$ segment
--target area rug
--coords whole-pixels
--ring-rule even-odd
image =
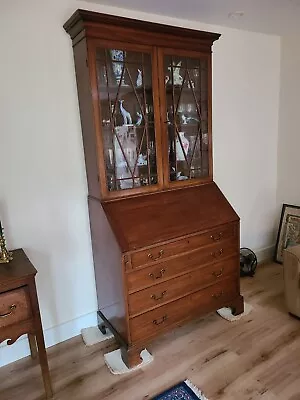
[[[197,400],[199,399],[204,400],[208,400],[202,392],[194,385],[188,380],[185,380],[162,393],[152,399],[153,400]]]

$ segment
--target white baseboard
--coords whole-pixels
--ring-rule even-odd
[[[272,261],[274,257],[275,245],[274,245],[254,251],[257,257],[258,261],[258,263],[262,263],[268,261]]]
[[[81,333],[81,329],[97,325],[97,316],[96,312],[95,312],[80,317],[71,321],[62,324],[45,330],[44,333],[46,347],[50,347],[58,343],[62,342],[80,334]],[[27,338],[24,334],[12,346],[7,346],[5,342],[0,345],[0,367],[30,355],[30,351]]]

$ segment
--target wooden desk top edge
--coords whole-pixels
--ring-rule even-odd
[[[11,262],[4,264],[0,264],[0,291],[2,285],[6,285],[10,282],[15,281],[22,278],[29,278],[36,275],[37,271],[27,256],[23,249],[16,249],[12,251],[13,255],[13,259]]]

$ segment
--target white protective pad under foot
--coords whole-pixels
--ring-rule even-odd
[[[81,330],[81,332],[82,338],[86,346],[91,346],[95,344],[99,343],[114,337],[112,333],[107,329],[107,333],[105,335],[100,331],[98,327],[88,327],[90,328],[85,328]]]
[[[145,349],[141,351],[140,355],[143,361],[138,365],[133,367],[134,368],[128,368],[123,361],[121,355],[121,351],[122,350],[118,349],[114,351],[106,354],[105,353],[104,358],[105,362],[111,373],[116,375],[129,373],[147,365],[153,361],[153,356]]]
[[[253,306],[247,303],[244,303],[244,311],[242,314],[236,315],[236,316],[232,314],[231,309],[225,307],[218,310],[217,311],[218,314],[223,318],[231,322],[236,321],[242,318],[247,315],[253,310]]]

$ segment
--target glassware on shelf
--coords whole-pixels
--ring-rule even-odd
[[[194,81],[195,79],[196,85],[197,86],[198,86],[197,83],[198,85],[199,77],[199,69],[197,68],[196,67],[193,71]]]
[[[140,69],[136,70],[138,71],[138,73],[136,81],[136,85],[137,87],[141,87],[143,83],[142,74],[142,70]]]
[[[208,144],[208,133],[203,133],[202,136],[202,141],[203,145],[207,148]]]
[[[201,173],[201,159],[200,142],[199,135],[198,137],[195,135],[191,135],[189,139],[190,139],[190,151],[189,155],[190,167],[190,176],[191,178],[195,178],[200,177]]]
[[[194,112],[195,108],[192,103],[188,103],[186,106],[186,111],[187,113],[191,113]]]

